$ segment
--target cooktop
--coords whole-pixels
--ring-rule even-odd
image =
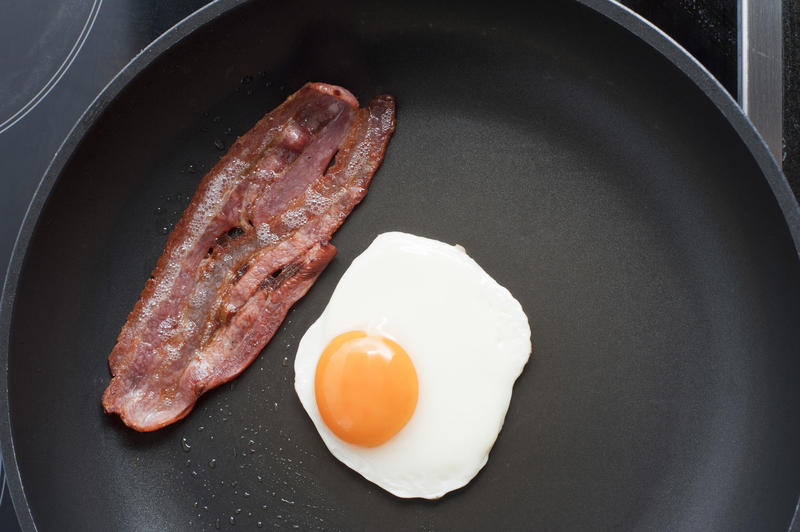
[[[5,2],[0,9],[0,56],[0,158],[3,162],[0,184],[0,272],[4,278],[16,235],[34,191],[49,162],[79,116],[116,73],[143,48],[177,22],[210,2],[206,0],[117,0],[27,0],[23,2]],[[672,2],[653,2],[646,0],[622,0],[624,4],[651,21],[695,56],[748,111],[782,167],[796,195],[800,196],[800,3],[789,0],[738,1],[734,0],[676,0]],[[0,530],[19,530],[0,466]],[[748,68],[758,74],[759,67],[770,75],[741,76]],[[748,50],[756,51],[748,64]],[[800,523],[794,523],[794,530],[800,531]],[[778,55],[763,52],[776,49]],[[783,95],[782,104],[774,105]]]

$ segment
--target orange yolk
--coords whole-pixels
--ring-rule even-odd
[[[418,395],[418,384],[416,372],[408,355],[400,345],[382,336],[368,335],[362,331],[352,331],[340,335],[333,339],[324,350],[318,363],[315,376],[315,392],[317,405],[322,418],[331,431],[344,441],[354,444],[369,447],[377,446],[387,441],[403,428],[414,412]]]

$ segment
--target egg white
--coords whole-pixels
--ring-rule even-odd
[[[467,484],[487,462],[489,453],[504,422],[514,384],[532,352],[529,322],[518,301],[459,247],[406,233],[392,232],[379,235],[344,273],[323,313],[301,339],[295,361],[295,388],[300,400],[331,453],[349,467],[396,496],[434,499]],[[326,345],[337,335],[354,329],[382,335],[399,343],[407,352],[417,372],[419,392],[416,410],[404,428],[384,445],[368,448],[344,442],[331,432],[322,419],[316,404],[314,385],[317,362]]]

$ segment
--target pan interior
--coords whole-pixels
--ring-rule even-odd
[[[746,146],[703,93],[658,53],[602,16],[578,5],[534,1],[522,12],[464,6],[457,17],[436,8],[394,8],[381,4],[333,5],[253,2],[231,10],[163,53],[111,102],[77,147],[54,186],[29,243],[16,295],[8,356],[10,424],[27,500],[39,530],[169,530],[258,525],[308,529],[490,529],[555,528],[786,529],[800,486],[798,286],[797,254],[775,199]],[[254,364],[237,380],[204,396],[186,420],[154,433],[136,434],[102,412],[99,399],[108,382],[107,355],[174,225],[202,176],[237,136],[307,80],[341,83],[365,102],[377,93],[392,93],[398,100],[397,130],[368,196],[333,239],[340,253]],[[436,502],[395,499],[331,458],[294,395],[292,363],[298,339],[320,313],[343,271],[378,233],[397,229],[461,245],[523,304],[533,331],[533,358],[516,384],[506,423],[484,469],[467,487]]]

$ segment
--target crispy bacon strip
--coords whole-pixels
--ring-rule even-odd
[[[359,109],[356,99],[344,88],[316,83],[305,85],[243,135],[203,179],[189,207],[169,237],[164,252],[120,334],[108,361],[113,377],[102,398],[105,412],[119,414],[125,424],[139,431],[155,430],[186,416],[202,393],[234,378],[250,364],[275,333],[292,304],[304,295],[335,254],[335,248],[326,242],[365,195],[370,181],[382,160],[394,126],[395,106],[393,98],[385,95],[374,98],[368,107]],[[335,154],[334,165],[325,170]]]

